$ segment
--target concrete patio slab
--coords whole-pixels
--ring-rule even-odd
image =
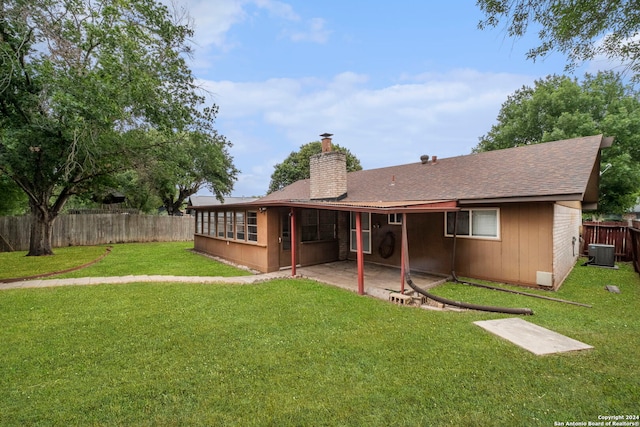
[[[301,277],[307,278],[356,292],[358,282],[357,265],[355,261],[347,260],[297,268],[297,274]],[[400,292],[403,279],[399,268],[370,263],[365,263],[364,270],[364,282],[365,294],[388,301],[389,292]],[[420,272],[412,271],[412,278],[424,289],[429,289],[446,281],[446,277]]]
[[[550,330],[531,323],[519,318],[506,318],[502,319],[483,321],[477,321],[473,323],[490,332],[515,344],[537,355],[542,355],[573,351],[591,349],[594,347]]]

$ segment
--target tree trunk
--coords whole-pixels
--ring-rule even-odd
[[[28,252],[27,256],[36,256],[53,255],[52,246],[52,231],[53,223],[56,217],[50,213],[46,207],[39,207],[32,204],[31,207],[31,226],[29,252]]]
[[[178,198],[178,199],[174,201],[173,199],[164,199],[164,206],[169,216],[181,215],[182,213],[180,210],[184,201],[184,198]]]

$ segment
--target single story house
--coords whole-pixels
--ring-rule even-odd
[[[531,286],[558,289],[579,257],[582,210],[595,208],[598,200],[601,149],[610,146],[614,139],[597,135],[448,158],[423,156],[415,163],[347,173],[345,155],[332,150],[331,134],[323,134],[322,153],[311,157],[311,177],[251,202],[196,206],[195,249],[265,272],[288,268],[295,274],[296,267],[349,259],[357,261],[360,282],[365,262],[401,267],[407,255],[411,270],[447,275],[453,272],[460,276]],[[407,246],[402,244],[402,234],[407,235]]]

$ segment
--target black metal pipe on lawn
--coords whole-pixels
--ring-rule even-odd
[[[443,304],[464,308],[482,311],[511,314],[524,315],[532,315],[534,314],[532,310],[528,308],[515,308],[491,306],[480,305],[458,301],[456,301],[445,298],[429,293],[415,285],[408,274],[405,274],[405,282],[415,291],[430,299],[432,299]]]
[[[572,301],[540,295],[525,292],[497,287],[473,282],[465,281],[461,280],[456,276],[455,271],[452,271],[452,277],[455,282],[476,287],[510,293],[531,297],[553,301],[569,304],[592,308],[592,305]]]

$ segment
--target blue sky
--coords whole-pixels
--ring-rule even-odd
[[[233,143],[230,152],[240,173],[233,196],[265,195],[275,165],[306,143],[320,139],[318,135],[327,132],[334,134],[333,140],[357,156],[365,169],[416,162],[422,154],[436,155],[442,158],[468,154],[494,123],[501,105],[514,91],[550,74],[564,74],[564,57],[558,53],[536,63],[525,58],[526,51],[537,44],[536,35],[522,39],[509,39],[502,28],[481,31],[476,28],[482,14],[473,0],[425,1],[397,0],[393,2],[354,0],[292,1],[260,0],[177,0],[176,4],[187,9],[195,25],[194,54],[190,64],[210,100],[220,107],[215,127]],[[579,78],[590,68],[588,64],[576,72]]]

